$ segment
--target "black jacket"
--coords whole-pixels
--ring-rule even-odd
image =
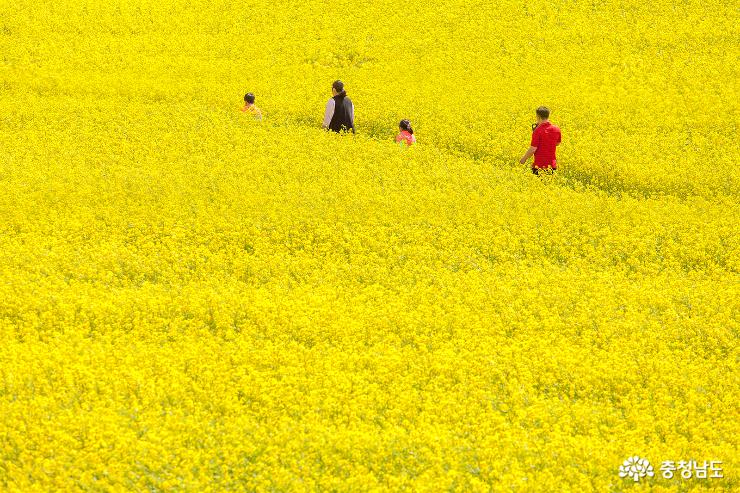
[[[353,117],[353,106],[351,101],[347,96],[345,90],[333,97],[335,104],[334,112],[328,128],[335,132],[348,131],[355,132]]]

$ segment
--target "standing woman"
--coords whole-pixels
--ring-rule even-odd
[[[344,85],[342,81],[338,80],[332,84],[332,98],[327,102],[323,124],[323,128],[337,133],[350,132],[355,133],[354,118],[354,106],[344,89]]]
[[[396,141],[399,145],[403,146],[404,142],[407,146],[410,146],[417,141],[414,136],[414,132],[408,119],[404,119],[399,123],[399,127],[400,133],[396,137]]]

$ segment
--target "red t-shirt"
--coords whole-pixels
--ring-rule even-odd
[[[561,141],[561,133],[560,128],[547,121],[537,126],[532,135],[531,144],[532,147],[538,147],[534,155],[534,167],[539,168],[557,168],[556,155],[556,147]]]

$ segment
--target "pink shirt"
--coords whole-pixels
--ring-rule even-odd
[[[409,132],[405,130],[403,130],[397,135],[396,140],[395,138],[397,144],[398,143],[406,142],[407,146],[411,146],[412,144],[416,142],[414,135]]]

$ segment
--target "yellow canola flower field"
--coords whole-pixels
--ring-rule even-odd
[[[148,0],[0,0],[0,490],[9,492],[444,491],[454,492],[740,491],[740,336],[739,10],[731,1],[416,0],[376,2]],[[546,104],[563,133],[555,177],[535,177],[517,161],[529,145],[535,107]],[[357,136],[338,136],[319,129],[334,79],[342,79],[356,107]],[[662,461],[721,461],[721,478],[664,476]],[[635,454],[651,461],[653,477],[619,477],[619,466]],[[419,143],[403,151],[392,140],[402,117],[411,119]],[[258,123],[239,111],[244,93],[254,92],[265,119]]]

